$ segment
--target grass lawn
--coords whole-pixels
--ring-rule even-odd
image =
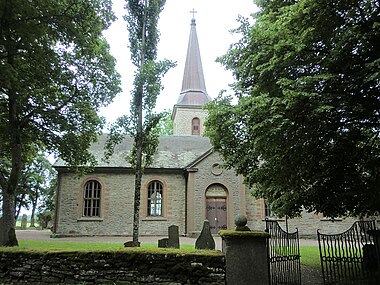
[[[319,247],[317,246],[300,246],[301,264],[304,265],[312,267],[317,269],[321,269],[320,256],[319,251]]]
[[[149,243],[142,243],[140,249],[130,248],[124,248],[123,244],[119,243],[89,242],[73,242],[51,241],[29,240],[19,240],[19,247],[8,248],[0,247],[0,251],[25,251],[40,252],[81,251],[108,251],[131,250],[147,250],[150,252],[164,252],[162,253],[173,251],[173,249],[158,249],[157,244]],[[301,264],[315,268],[320,270],[320,263],[319,250],[318,246],[300,246]],[[186,244],[181,244],[180,252],[192,254],[201,252],[194,249],[194,245]]]
[[[190,254],[195,253],[201,253],[194,249],[194,245],[185,244],[181,244],[181,249],[177,250],[173,249],[158,249],[157,244],[143,243],[141,244],[141,248],[125,248],[122,243],[89,242],[67,242],[55,241],[33,240],[19,240],[19,247],[0,247],[0,251],[10,251],[19,252],[23,251],[34,252],[73,252],[78,251],[82,252],[105,251],[137,250],[138,251],[143,250],[141,251],[147,250],[150,252],[162,252],[164,253],[172,251],[179,251],[184,253],[186,252]]]
[[[19,220],[17,221],[16,222],[16,228],[19,228],[20,230],[21,226],[21,221]],[[38,228],[41,226],[39,224],[36,220],[35,222],[35,227]],[[26,228],[29,228],[30,226],[30,220],[28,220]]]

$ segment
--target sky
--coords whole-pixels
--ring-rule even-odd
[[[158,26],[160,34],[160,41],[158,45],[158,60],[167,59],[177,62],[177,66],[171,69],[165,76],[162,81],[164,88],[157,100],[156,111],[162,111],[166,109],[172,109],[177,100],[181,90],[182,80],[190,31],[190,25],[193,15],[190,11],[195,10],[196,27],[205,79],[207,92],[211,98],[216,98],[221,90],[228,89],[229,84],[233,83],[232,73],[225,70],[221,64],[215,62],[216,58],[226,53],[230,45],[238,40],[240,36],[231,34],[230,30],[239,27],[237,20],[239,15],[249,18],[251,14],[257,11],[257,7],[253,4],[253,0],[167,0],[163,10],[160,15]],[[125,0],[113,0],[113,10],[118,18],[104,34],[110,46],[110,51],[117,61],[117,69],[121,76],[123,90],[110,105],[101,109],[100,115],[106,117],[108,123],[113,122],[119,117],[129,113],[130,92],[132,88],[134,68],[130,60],[129,44],[126,23],[122,17],[127,11],[123,9]]]

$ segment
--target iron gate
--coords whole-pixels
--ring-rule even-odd
[[[332,234],[334,235],[323,234],[317,231],[322,271],[324,284],[380,284],[379,273],[380,275],[379,242],[380,237],[374,238],[376,228],[375,221],[357,221],[346,231],[340,234]]]
[[[270,220],[266,220],[266,230],[271,236],[268,240],[268,246],[267,244],[269,258],[270,282],[271,285],[280,284],[293,284],[297,285],[301,284],[301,277],[300,258],[298,229],[293,233],[288,233],[281,228],[277,221]]]

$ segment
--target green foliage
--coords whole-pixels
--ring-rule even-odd
[[[0,143],[0,184],[4,200],[3,211],[6,228],[11,228],[14,223],[13,219],[14,213],[13,203],[23,170],[27,162],[34,158],[38,150],[56,153],[70,165],[94,165],[95,159],[88,151],[89,145],[96,140],[102,129],[103,119],[98,116],[99,107],[108,105],[120,90],[120,77],[115,68],[115,61],[109,52],[109,47],[102,34],[103,30],[107,29],[115,17],[112,12],[112,4],[111,0],[99,1],[71,0],[43,0],[39,1],[1,1],[0,32],[0,130],[2,136]],[[0,235],[0,246],[3,242]]]
[[[378,187],[380,183],[380,78],[379,74],[380,58],[379,2],[371,0],[334,1],[330,0],[316,1],[309,0],[291,1],[257,1],[261,10],[255,17],[256,23],[250,27],[246,20],[241,19],[242,26],[237,31],[243,34],[243,38],[231,47],[227,54],[218,60],[231,70],[237,80],[234,89],[238,102],[233,104],[232,97],[222,95],[208,105],[209,115],[206,125],[212,142],[225,158],[227,166],[244,175],[255,196],[267,199],[278,215],[298,216],[303,209],[312,212],[320,212],[330,217],[345,215],[365,215],[378,214],[380,210],[380,193]]]
[[[101,33],[115,18],[111,12],[112,1],[55,1],[45,0],[38,3],[19,1],[2,1],[1,35],[0,43],[1,63],[0,74],[2,95],[0,99],[1,113],[1,132],[5,135],[0,146],[2,156],[9,157],[9,147],[11,142],[8,138],[9,132],[20,131],[23,144],[23,154],[29,147],[29,143],[43,145],[52,150],[57,150],[70,165],[85,164],[91,156],[86,150],[90,143],[95,140],[102,127],[102,121],[97,114],[100,107],[108,104],[120,90],[119,85],[119,75],[115,70],[115,60],[109,53],[109,47]],[[6,110],[10,103],[14,103],[18,124],[17,129],[10,129],[7,124],[10,110]]]
[[[20,209],[22,207],[28,210],[32,210],[33,217],[39,202],[45,205],[49,205],[51,211],[53,209],[56,185],[54,185],[54,180],[55,172],[47,158],[40,152],[38,152],[32,161],[27,161],[21,175],[16,198],[16,208]]]
[[[160,135],[172,135],[173,133],[173,127],[172,112],[169,108],[169,110],[165,110],[162,114],[162,117],[157,126],[157,131],[159,134]]]
[[[105,151],[105,155],[106,161],[113,154],[113,150],[116,144],[120,143],[125,136],[130,136],[135,138],[135,143],[131,153],[127,159],[132,165],[136,167],[136,147],[141,144],[142,145],[143,167],[151,164],[153,156],[156,150],[158,143],[158,136],[160,133],[159,123],[161,119],[167,116],[167,112],[155,113],[154,110],[156,103],[157,97],[163,89],[161,82],[162,78],[170,68],[174,67],[176,64],[168,60],[156,61],[157,49],[157,45],[159,38],[157,27],[160,12],[161,12],[166,1],[160,0],[152,1],[127,1],[126,6],[128,13],[124,18],[127,22],[130,43],[131,59],[134,64],[138,69],[135,74],[134,87],[131,94],[132,98],[131,102],[130,115],[125,115],[117,119],[116,121],[110,128],[109,138],[106,144]],[[141,135],[141,141],[137,140]]]

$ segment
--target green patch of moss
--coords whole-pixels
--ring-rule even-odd
[[[225,230],[221,230],[220,232],[219,230],[219,235],[223,237],[252,237],[265,238],[269,238],[270,236],[270,234],[266,232],[258,231],[243,231]]]

